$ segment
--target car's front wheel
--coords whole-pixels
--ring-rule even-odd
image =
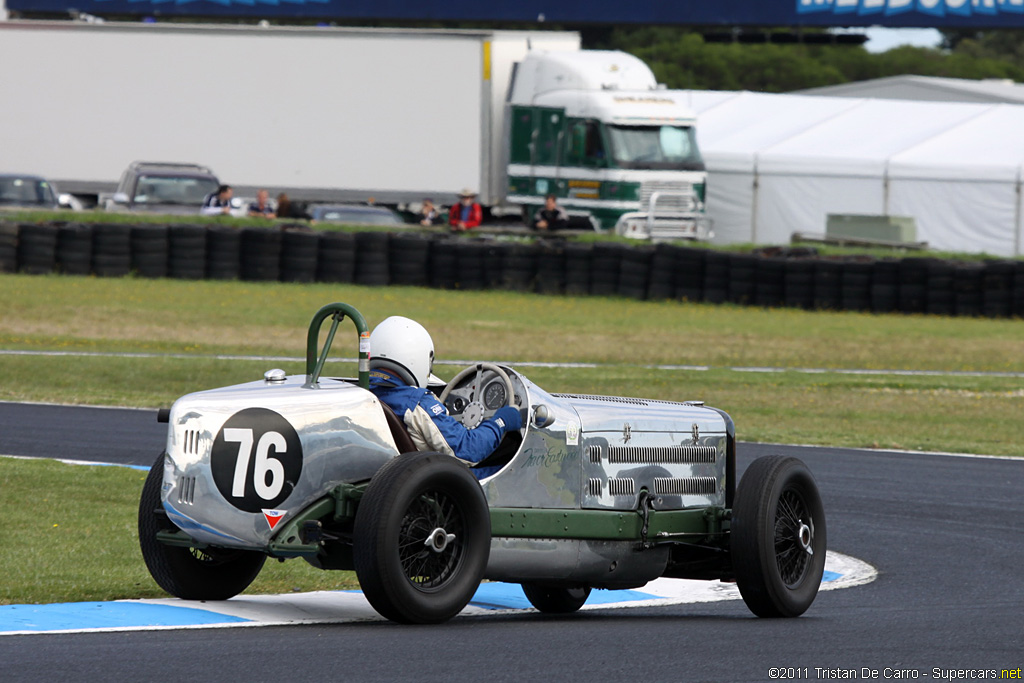
[[[816,483],[804,463],[793,457],[769,456],[756,459],[744,474],[737,489],[731,524],[731,553],[737,584],[744,601],[753,613],[762,617],[795,617],[806,611],[816,597],[823,575],[826,550],[826,526],[823,506]]]
[[[568,614],[579,610],[585,603],[591,592],[591,588],[587,586],[562,586],[527,583],[523,583],[522,588],[527,598],[532,605],[541,612],[555,614]]]
[[[490,545],[490,520],[487,502],[476,479],[462,463],[446,454],[417,452],[402,455],[390,461],[374,476],[360,502],[355,521],[353,544],[355,570],[364,594],[375,610],[385,618],[402,623],[438,623],[450,619],[466,606],[480,584],[488,560]]]
[[[193,600],[224,600],[238,594],[251,584],[261,570],[266,558],[263,553],[236,549],[209,548],[203,549],[172,546],[160,542],[156,536],[159,531],[177,529],[164,512],[161,497],[165,455],[161,454],[151,469],[144,484],[139,506],[138,525],[140,548],[148,570],[158,585],[167,592],[179,598]]]

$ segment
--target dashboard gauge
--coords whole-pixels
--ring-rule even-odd
[[[485,388],[484,395],[484,405],[489,410],[495,410],[506,405],[507,399],[507,393],[503,382],[495,381],[490,384]]]

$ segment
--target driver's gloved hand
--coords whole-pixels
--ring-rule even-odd
[[[506,406],[497,410],[493,417],[494,421],[506,432],[521,430],[523,421],[519,410],[510,406]]]

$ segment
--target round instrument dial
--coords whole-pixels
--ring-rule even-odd
[[[496,410],[506,405],[507,401],[507,393],[503,382],[499,381],[494,381],[485,388],[484,395],[484,405],[489,410]]]

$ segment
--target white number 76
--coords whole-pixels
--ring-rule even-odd
[[[273,446],[276,453],[286,453],[287,445],[284,436],[275,431],[268,431],[261,436],[256,446],[256,455],[254,463],[253,483],[256,494],[265,500],[271,500],[281,492],[284,484],[284,467],[280,460],[270,457],[269,450]],[[235,466],[232,490],[232,497],[244,498],[249,459],[252,455],[254,436],[253,429],[235,428],[224,428],[224,442],[234,442],[240,444]],[[270,483],[266,482],[270,474]]]

